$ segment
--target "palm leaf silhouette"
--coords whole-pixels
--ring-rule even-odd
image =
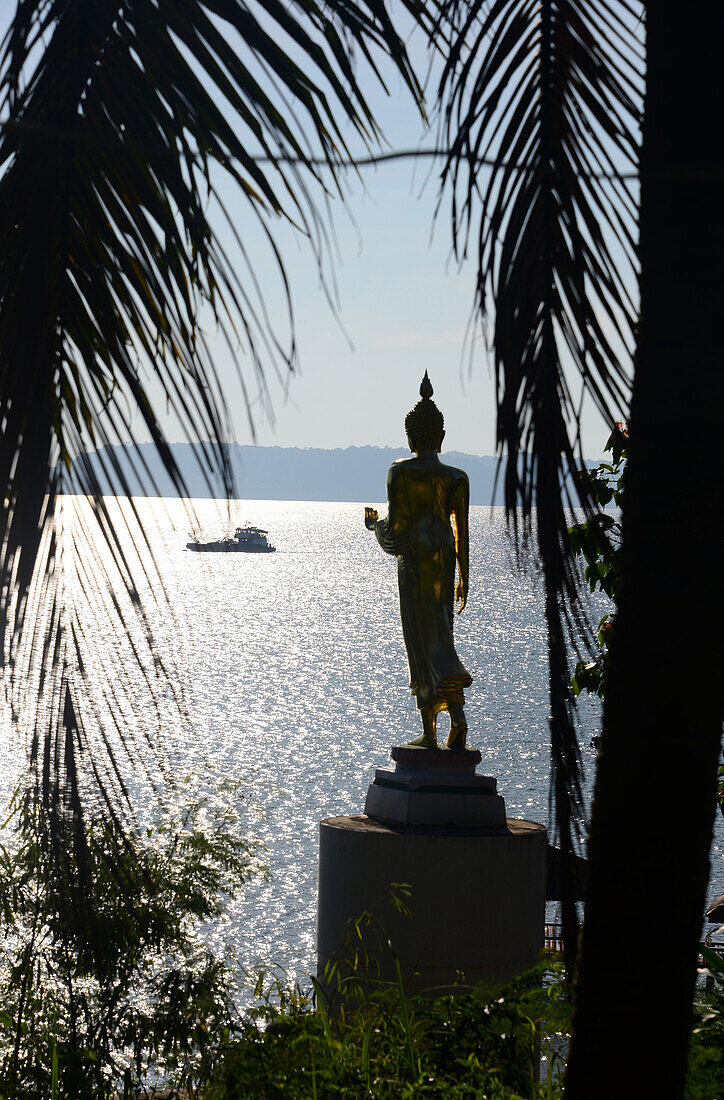
[[[626,407],[638,306],[630,292],[637,270],[634,230],[637,214],[636,173],[643,88],[642,51],[637,28],[638,6],[606,0],[494,0],[449,0],[438,7],[438,28],[445,40],[446,60],[439,88],[443,132],[450,151],[442,177],[451,194],[453,235],[458,256],[475,246],[478,260],[477,307],[494,324],[492,341],[497,381],[498,441],[507,454],[504,479],[506,511],[521,553],[535,539],[543,568],[550,671],[552,773],[551,794],[562,863],[563,919],[568,964],[573,965],[578,926],[572,894],[575,848],[581,825],[581,766],[567,656],[567,637],[577,645],[588,629],[578,598],[579,578],[566,535],[573,504],[590,509],[585,480],[576,476],[580,466],[580,396],[573,391],[572,372],[611,426]],[[485,179],[479,167],[482,161],[494,163]]]
[[[196,446],[197,460],[210,484],[217,477],[228,495],[234,486],[223,440],[230,437],[230,418],[199,316],[217,324],[235,357],[248,408],[257,392],[267,402],[267,373],[295,368],[296,353],[290,304],[291,338],[283,347],[268,317],[245,246],[242,218],[259,222],[285,278],[270,226],[276,217],[293,222],[321,255],[326,227],[316,205],[326,192],[315,164],[330,165],[349,156],[341,128],[343,118],[368,146],[379,136],[352,64],[354,47],[374,74],[376,53],[389,53],[419,103],[421,92],[381,0],[295,0],[284,5],[276,0],[20,0],[0,56],[0,395],[3,427],[0,460],[4,505],[0,519],[0,635],[14,721],[29,730],[34,781],[30,799],[48,850],[65,876],[81,920],[90,920],[72,866],[84,867],[83,807],[88,798],[100,798],[116,818],[128,803],[119,751],[143,767],[142,734],[154,744],[168,677],[154,651],[146,600],[164,599],[152,556],[125,552],[116,523],[100,493],[103,478],[122,494],[129,492],[127,473],[112,459],[70,461],[92,447],[150,436],[178,493],[186,488],[166,441],[156,405],[166,403],[188,441],[212,440]],[[111,615],[113,632],[125,636],[142,670],[148,698],[139,697],[121,672],[114,645],[96,653],[83,616],[88,604]],[[133,476],[146,485],[154,482],[138,451],[130,450]],[[230,180],[243,212],[227,212],[223,200]],[[72,513],[67,493],[86,494],[90,510]],[[126,519],[141,547],[140,517],[130,501]],[[236,241],[233,255],[223,243],[229,235]],[[70,835],[77,850],[62,854]]]

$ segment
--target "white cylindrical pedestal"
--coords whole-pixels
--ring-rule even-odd
[[[365,939],[366,949],[378,959],[383,980],[396,980],[387,938],[399,958],[407,992],[448,992],[481,982],[502,983],[535,963],[543,945],[547,835],[545,825],[508,818],[506,831],[488,832],[482,830],[436,827],[411,828],[386,824],[363,815],[327,818],[320,823],[318,918],[318,975],[321,979],[328,958],[350,958],[349,934],[352,923],[366,911],[376,916]],[[409,918],[399,913],[389,898],[393,883],[410,886]]]

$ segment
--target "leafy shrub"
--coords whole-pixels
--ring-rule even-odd
[[[694,1007],[695,1015],[689,1051],[689,1067],[684,1100],[708,1100],[724,1096],[724,955],[703,944],[701,949],[705,965],[705,988]]]
[[[129,1096],[133,1088],[169,1077],[196,1080],[205,1077],[211,1051],[234,1032],[233,976],[225,964],[203,947],[197,935],[200,923],[219,915],[225,903],[259,867],[252,843],[234,838],[240,833],[229,814],[199,799],[180,813],[170,809],[154,827],[128,835],[99,811],[86,816],[82,862],[75,844],[77,829],[72,813],[61,817],[54,843],[75,856],[61,868],[58,858],[50,858],[47,832],[39,821],[32,796],[15,799],[13,849],[0,847],[0,875],[5,933],[0,950],[0,1099],[66,1097],[70,1100],[107,1095],[118,1086]],[[69,903],[66,872],[84,882],[84,913]]]
[[[204,1100],[289,1100],[341,1098],[380,1100],[475,1097],[479,1100],[562,1100],[564,1063],[570,1026],[570,993],[561,964],[549,959],[499,990],[480,987],[467,994],[432,999],[406,997],[400,979],[395,986],[359,976],[358,968],[350,968],[355,999],[338,1001],[331,1011],[317,986],[314,995],[273,980],[266,990],[258,982],[256,1008],[247,1014],[234,1038],[221,1051],[203,1093]],[[704,946],[707,990],[698,992],[684,1100],[710,1100],[724,1095],[724,957]],[[547,1068],[542,1081],[534,1080],[541,1053]],[[642,1001],[642,1015],[651,1007]]]
[[[361,1000],[339,1003],[332,1011],[325,1005],[318,985],[315,998],[297,988],[286,990],[275,982],[260,1005],[244,1019],[240,1035],[222,1052],[209,1085],[204,1090],[204,1100],[258,1100],[345,1097],[399,1100],[415,1097],[473,1097],[491,1100],[561,1096],[553,1073],[543,1085],[535,1081],[540,1060],[541,1035],[567,1018],[567,994],[561,980],[550,981],[550,966],[541,966],[499,990],[479,988],[470,993],[433,999],[405,996],[401,981],[391,987],[372,982]]]

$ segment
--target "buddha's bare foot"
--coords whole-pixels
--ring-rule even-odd
[[[408,743],[408,747],[437,748],[437,740],[435,734],[424,733]]]
[[[467,723],[463,707],[459,701],[450,705],[449,709],[451,722],[450,731],[447,741],[446,748],[461,750],[466,747]]]
[[[437,748],[436,725],[437,711],[432,707],[424,707],[420,709],[423,728],[423,732],[421,736],[408,743],[409,747],[433,748]]]
[[[466,748],[467,725],[461,725],[459,726],[452,726],[447,740],[446,747],[452,750],[461,750]]]

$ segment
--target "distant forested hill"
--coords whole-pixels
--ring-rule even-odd
[[[229,444],[229,453],[240,499],[314,500],[371,503],[384,501],[386,470],[395,459],[410,455],[408,450],[367,446],[340,449],[296,448]],[[107,471],[117,465],[124,472],[131,495],[174,496],[174,490],[151,443],[139,445],[133,465],[131,461],[131,449],[122,446],[106,447],[87,456],[97,471],[103,492],[116,492],[117,480],[113,486]],[[463,468],[470,476],[472,504],[491,504],[497,460],[489,456],[483,457],[450,451],[441,453],[442,461]],[[171,444],[171,450],[183,474],[191,497],[223,496],[219,482],[207,483],[189,444]],[[142,486],[132,471],[132,465],[148,468],[146,483]],[[503,503],[499,486],[495,503]]]

